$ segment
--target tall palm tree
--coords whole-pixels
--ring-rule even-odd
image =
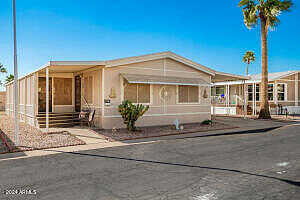
[[[249,69],[249,65],[251,62],[255,62],[256,59],[255,54],[254,52],[250,51],[246,51],[245,55],[243,57],[243,62],[246,63],[247,63],[247,74],[248,76]]]
[[[278,17],[284,11],[288,11],[292,5],[292,0],[241,0],[238,5],[242,8],[244,18],[244,22],[246,26],[250,29],[254,27],[258,24],[258,21],[260,21],[261,29],[261,41],[262,57],[261,55],[262,63],[262,70],[261,93],[261,109],[259,113],[259,118],[266,119],[271,118],[269,110],[268,95],[267,91],[268,89],[268,69],[267,46],[267,40],[268,30],[273,29],[278,25],[280,21]]]

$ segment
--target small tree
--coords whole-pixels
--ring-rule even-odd
[[[0,73],[4,73],[3,74],[7,73],[7,71],[5,67],[0,63]]]
[[[139,117],[140,117],[149,109],[149,105],[145,106],[141,104],[134,105],[131,101],[125,100],[119,105],[118,110],[120,113],[123,119],[124,124],[126,124],[128,130],[131,131],[135,131],[136,129],[136,128],[135,124]]]
[[[249,65],[251,62],[255,62],[256,59],[255,54],[254,52],[250,51],[246,51],[245,55],[243,57],[243,62],[246,63],[247,63],[247,70],[246,75],[248,75],[249,69]]]
[[[6,68],[0,63],[0,74],[6,74],[7,72]],[[0,82],[0,86],[3,86],[3,83],[1,79]]]
[[[5,83],[8,83],[14,80],[14,75],[10,74],[11,75],[6,76]]]

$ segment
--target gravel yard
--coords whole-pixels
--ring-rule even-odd
[[[97,132],[101,135],[105,137],[109,141],[120,141],[125,140],[136,139],[152,137],[157,137],[171,135],[175,135],[191,133],[198,132],[205,132],[215,130],[219,130],[237,128],[235,125],[235,127],[230,125],[218,122],[215,122],[211,125],[206,125],[199,123],[183,124],[184,129],[182,130],[176,130],[174,125],[159,126],[143,127],[138,127],[138,130],[134,132],[130,132],[126,129],[125,128],[112,130],[98,130]]]
[[[61,133],[51,134],[43,133],[38,129],[27,124],[20,122],[19,127],[20,127],[19,136],[19,146],[15,148],[14,141],[14,121],[10,118],[3,114],[0,114],[0,134],[2,134],[13,149],[15,151],[20,151],[38,149],[42,149],[58,147],[78,145],[85,143],[76,137],[69,134],[65,132]],[[1,150],[1,141],[0,143],[0,152]]]

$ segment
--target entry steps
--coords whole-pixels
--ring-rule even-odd
[[[81,124],[80,123],[79,118],[79,112],[71,112],[59,113],[55,113],[51,112],[50,114],[49,112],[49,127],[53,128],[56,127],[70,127]],[[46,113],[44,112],[40,112],[37,114],[37,118],[38,122],[40,128],[46,128]]]

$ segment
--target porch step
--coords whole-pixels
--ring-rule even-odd
[[[51,112],[53,113],[49,113],[49,127],[72,127],[72,126],[80,124],[79,117],[79,113],[77,112],[56,113]],[[38,113],[37,116],[38,123],[40,128],[45,128],[46,126],[46,113],[42,112],[44,113]]]
[[[49,122],[49,128],[60,127],[71,127],[77,125],[81,124],[79,123],[81,122],[73,122],[71,123],[58,123],[50,124]],[[46,124],[40,124],[39,127],[42,128],[46,128]]]
[[[79,112],[73,112],[59,113],[55,113],[51,112],[51,114],[49,111],[49,117],[52,116],[50,117],[64,116],[68,116],[79,115]],[[39,112],[37,115],[37,117],[46,117],[46,113],[44,112]]]

